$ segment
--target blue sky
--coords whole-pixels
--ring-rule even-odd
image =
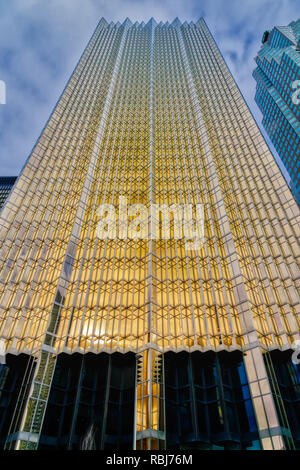
[[[21,169],[74,68],[99,19],[103,16],[109,21],[123,21],[127,16],[134,21],[146,21],[152,16],[158,21],[171,21],[178,16],[181,21],[192,21],[204,17],[220,48],[248,104],[259,124],[261,120],[261,115],[254,101],[255,85],[252,73],[255,66],[254,58],[260,46],[262,34],[266,29],[270,29],[275,25],[286,25],[300,16],[300,0],[94,0],[0,0],[0,79],[5,81],[7,90],[6,105],[0,105],[0,176],[17,175]]]

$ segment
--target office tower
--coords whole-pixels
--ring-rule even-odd
[[[5,362],[2,366],[2,445],[8,449],[218,449],[289,449],[299,446],[299,419],[297,415],[300,368],[291,359],[299,334],[299,300],[297,293],[299,248],[296,237],[299,232],[299,209],[277,166],[203,19],[195,23],[157,23],[152,19],[146,23],[109,23],[101,19],[25,166],[1,214],[1,337],[5,344]],[[189,235],[176,236],[180,216],[171,213],[169,236],[160,213],[147,224],[154,206],[164,205],[165,209],[191,204],[193,221],[196,207],[204,207],[205,240],[191,247]],[[106,219],[106,239],[98,227]],[[136,221],[140,237],[129,232]]]
[[[263,36],[261,48],[256,58],[257,67],[254,71],[253,75],[257,83],[255,99],[263,115],[263,124],[290,177],[290,187],[299,205],[300,203],[300,18],[286,26],[274,27],[272,31],[266,31]]]
[[[16,177],[0,177],[0,209],[1,209],[5,202],[16,180]]]

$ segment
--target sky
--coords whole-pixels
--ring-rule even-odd
[[[255,90],[255,81],[252,75],[255,64],[254,59],[260,47],[263,31],[279,25],[286,25],[300,16],[300,0],[49,0],[0,0],[0,79],[6,83],[6,104],[0,104],[0,176],[9,176],[18,175],[39,136],[78,60],[101,17],[109,21],[123,21],[127,16],[133,21],[148,21],[152,16],[157,21],[172,21],[177,17],[182,21],[197,21],[200,17],[204,17],[227,63],[264,135],[266,135],[261,125],[262,116],[254,100]]]

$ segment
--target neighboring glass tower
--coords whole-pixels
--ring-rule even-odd
[[[291,178],[290,187],[299,205],[300,205],[300,19],[284,27],[274,27],[271,32],[267,31],[263,34],[262,46],[256,58],[257,67],[252,75],[257,82],[255,99],[264,117],[262,122],[270,138]]]
[[[18,177],[0,177],[0,209],[1,209],[5,202],[17,178]]]
[[[1,242],[0,296],[2,353],[0,413],[0,444],[8,449],[104,448],[109,449],[291,449],[299,446],[299,367],[292,362],[292,347],[299,338],[299,299],[297,291],[299,251],[298,241],[300,216],[298,207],[203,19],[195,23],[135,23],[109,23],[101,19],[6,203],[0,216]],[[204,205],[205,242],[187,250],[186,239],[174,236],[179,218],[173,214],[170,236],[154,238],[152,222],[148,238],[143,236],[148,220],[140,222],[141,238],[110,230],[108,239],[99,237],[100,204],[118,208],[119,230],[123,229],[124,210],[119,209],[120,196],[142,213],[154,204]]]

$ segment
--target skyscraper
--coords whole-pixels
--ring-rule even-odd
[[[291,358],[299,333],[299,298],[297,293],[299,250],[299,209],[203,19],[195,23],[164,23],[109,23],[101,19],[25,166],[1,214],[1,314],[2,368],[0,437],[5,448],[28,449],[86,448],[109,449],[287,449],[299,446],[299,394],[299,366]],[[204,243],[188,245],[192,236],[177,236],[180,208],[190,206],[204,208]],[[170,231],[163,225],[162,212],[170,214]],[[154,206],[163,209],[148,223]],[[106,236],[100,234],[103,220],[107,220]],[[137,228],[133,237],[126,219]]]
[[[4,204],[16,180],[16,177],[0,177],[0,209]]]
[[[299,205],[300,203],[300,18],[286,26],[274,27],[272,31],[265,31],[262,40],[262,46],[256,58],[257,67],[254,71],[253,76],[257,82],[255,99],[263,115],[263,124],[291,179],[290,186]]]

